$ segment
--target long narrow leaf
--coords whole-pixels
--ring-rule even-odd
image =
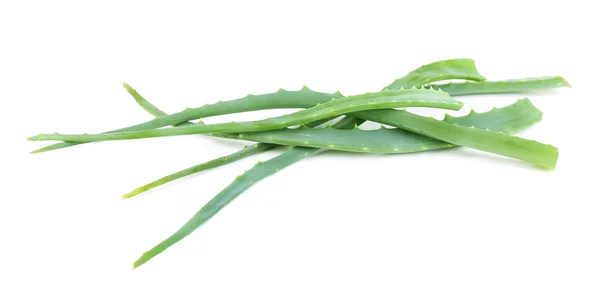
[[[372,110],[397,108],[420,107],[437,108],[453,110],[460,110],[464,104],[440,90],[415,88],[411,89],[387,90],[378,92],[359,94],[331,100],[325,103],[285,115],[256,121],[223,123],[203,125],[198,124],[189,126],[115,133],[99,134],[40,134],[28,139],[32,141],[56,140],[65,141],[101,141],[135,139],[210,133],[230,133],[272,130],[306,123],[337,116],[365,110]]]

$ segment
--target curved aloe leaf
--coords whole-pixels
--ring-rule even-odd
[[[388,129],[383,127],[376,130],[364,130],[357,128],[350,130],[342,130],[329,127],[326,128],[316,129],[305,127],[294,129],[282,129],[267,133],[263,132],[238,134],[238,138],[244,140],[281,145],[310,147],[341,151],[367,153],[388,154],[411,153],[453,147],[450,144],[428,137],[397,128]]]
[[[477,71],[475,63],[473,59],[463,58],[453,59],[443,60],[424,65],[410,72],[403,77],[396,80],[384,89],[393,90],[403,88],[408,88],[414,86],[419,86],[439,81],[454,79],[470,80],[479,82],[487,80]]]
[[[394,128],[388,129],[383,127],[376,130],[362,130],[357,127],[351,130],[342,130],[331,127],[319,128],[303,127],[293,129],[282,129],[270,131],[244,133],[238,134],[237,138],[243,140],[282,145],[310,147],[353,152],[387,154],[409,153],[454,147],[455,145],[423,135],[414,133],[403,129]],[[467,126],[471,126],[504,133],[513,133],[541,121],[542,113],[536,107],[532,105],[529,99],[522,99],[506,107],[494,109],[484,113],[476,113],[472,111],[469,115],[462,117],[452,117],[448,115],[444,118],[445,122]],[[519,150],[520,146],[513,149]]]
[[[458,83],[451,83],[440,85],[427,86],[445,91],[454,96],[463,95],[482,94],[505,93],[511,93],[531,91],[548,89],[566,87],[571,87],[569,83],[562,77],[558,76],[547,76],[543,77],[537,77],[518,79],[514,79],[498,81],[486,81],[475,83],[470,82]]]
[[[251,170],[246,171],[243,175],[236,177],[234,181],[206,204],[187,222],[175,233],[151,249],[143,253],[141,257],[134,262],[134,269],[145,263],[171,246],[186,237],[202,224],[212,217],[244,191],[258,181],[292,164],[313,153],[317,149],[309,148],[297,147],[292,150],[290,150],[265,162],[256,164]]]
[[[480,128],[472,127],[467,127],[413,114],[405,111],[391,110],[378,110],[375,114],[367,111],[355,113],[356,117],[393,126],[450,143],[456,145],[464,146],[529,162],[542,168],[554,171],[558,156],[558,149],[552,145],[542,144],[538,142]]]
[[[523,98],[510,105],[499,108],[495,108],[486,112],[478,113],[472,109],[467,116],[456,117],[446,114],[442,121],[466,127],[474,127],[482,129],[489,130],[506,134],[514,134],[542,120],[543,113],[532,104],[531,100],[527,98]]]
[[[451,98],[446,92],[429,89],[402,89],[398,90],[389,90],[378,92],[361,94],[337,99],[286,115],[257,121],[224,123],[204,125],[190,125],[190,126],[105,134],[41,134],[28,139],[34,141],[50,140],[73,141],[99,141],[133,139],[196,134],[258,131],[278,129],[360,111],[367,110],[375,110],[387,108],[416,107],[424,107],[460,110],[464,104],[459,101]]]
[[[397,128],[389,129],[383,128],[376,130],[362,130],[357,127],[351,130],[342,130],[331,127],[321,128],[311,128],[303,126],[292,130],[287,128],[277,130],[226,135],[227,138],[236,138],[242,140],[281,145],[310,147],[353,152],[391,154],[408,153],[453,147],[456,145],[423,135]],[[509,134],[515,133],[540,121],[543,113],[535,107],[529,99],[521,99],[506,107],[498,108],[482,113],[477,113],[472,110],[467,116],[457,117],[446,115],[442,121],[468,127],[474,127]]]
[[[320,149],[305,147],[294,147],[289,150],[265,162],[259,162],[252,168],[236,178],[231,184],[224,189],[206,204],[187,222],[177,231],[172,235],[148,251],[144,252],[140,258],[134,262],[134,269],[145,263],[171,246],[187,236],[217,213],[238,196],[255,183],[277,172],[282,169],[307,157],[317,152]],[[337,122],[334,126],[339,129],[349,129],[365,121],[348,117]]]
[[[123,195],[123,198],[129,198],[137,195],[166,183],[173,181],[198,172],[224,165],[267,150],[277,146],[278,145],[263,143],[245,147],[241,150],[229,155],[222,157],[197,165],[191,167],[170,175],[161,178],[143,186],[139,187],[128,193]]]

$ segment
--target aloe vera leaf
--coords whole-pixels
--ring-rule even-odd
[[[480,82],[487,79],[477,71],[475,63],[473,59],[465,58],[460,58],[458,59],[450,59],[433,62],[422,66],[410,72],[406,75],[396,80],[389,85],[385,87],[385,89],[392,90],[411,87],[414,86],[419,86],[443,80],[456,79],[468,80]]]
[[[279,155],[264,162],[259,162],[252,168],[236,178],[230,185],[225,188],[206,204],[189,220],[177,231],[169,237],[149,250],[143,253],[141,257],[134,262],[134,269],[145,263],[168,248],[189,235],[196,229],[212,217],[238,196],[255,183],[319,151],[317,148],[303,147],[294,147]],[[336,128],[341,129],[349,129],[361,124],[365,121],[363,120],[347,117],[332,125]]]
[[[263,143],[244,147],[243,149],[231,154],[197,165],[185,169],[161,178],[135,189],[128,193],[123,195],[123,198],[130,198],[137,195],[166,183],[173,181],[198,172],[228,164],[244,158],[270,149],[278,145]]]
[[[481,128],[471,127],[467,127],[413,114],[406,111],[392,110],[378,110],[374,113],[366,111],[353,113],[356,117],[393,126],[437,139],[456,145],[468,147],[483,151],[517,159],[531,163],[547,170],[555,170],[558,155],[558,149],[551,145],[543,144],[533,140],[529,140]]]
[[[378,92],[361,94],[337,99],[286,115],[256,121],[224,123],[204,125],[195,125],[138,131],[102,134],[41,134],[28,139],[34,141],[50,140],[73,141],[99,141],[133,139],[197,134],[258,131],[278,129],[310,122],[318,120],[364,110],[374,110],[388,108],[415,107],[425,107],[458,110],[462,109],[463,103],[450,97],[447,93],[440,90],[426,89],[401,89],[399,90],[389,90]]]
[[[139,105],[139,106],[152,115],[156,117],[163,117],[169,115],[148,101],[137,92],[134,88],[127,84],[125,87],[127,91],[134,99]],[[338,116],[319,120],[306,125],[310,127],[315,127],[334,119]],[[182,123],[176,124],[173,126],[178,126],[193,125],[194,123],[186,121]],[[201,120],[199,123],[204,124]],[[274,93],[269,95],[275,95]]]
[[[281,145],[311,147],[342,151],[366,153],[389,154],[408,153],[447,148],[453,146],[444,142],[428,137],[397,128],[388,129],[383,127],[376,130],[362,130],[358,128],[350,130],[344,130],[329,128],[313,129],[305,127],[294,129],[282,129],[267,133],[263,132],[251,133],[243,133],[238,135],[239,139],[244,140]]]
[[[534,77],[518,79],[513,79],[497,81],[486,81],[475,83],[471,82],[457,83],[451,83],[427,86],[425,87],[431,87],[445,91],[454,96],[464,95],[483,94],[512,93],[531,91],[550,89],[554,88],[571,87],[571,86],[562,76],[546,76],[542,77]]]
[[[522,98],[511,104],[500,108],[494,108],[486,112],[478,113],[472,109],[467,116],[463,116],[457,117],[446,114],[442,121],[455,124],[466,127],[474,127],[482,129],[486,129],[507,134],[513,134],[519,132],[528,127],[542,120],[543,113],[538,108],[534,106],[529,98]]]
[[[312,147],[353,152],[391,154],[417,152],[454,147],[455,145],[423,135],[418,134],[405,130],[396,128],[390,129],[383,128],[376,130],[362,130],[357,127],[351,130],[342,130],[329,127],[316,129],[303,126],[292,130],[288,128],[270,131],[242,133],[237,135],[236,139],[281,145]],[[540,121],[543,113],[535,107],[529,99],[522,99],[505,107],[493,109],[483,113],[477,113],[472,110],[467,116],[459,117],[446,116],[443,121],[470,127],[476,127],[509,134],[519,131]]]

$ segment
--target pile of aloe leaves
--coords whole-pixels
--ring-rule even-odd
[[[155,118],[146,122],[98,134],[40,134],[27,139],[31,141],[60,141],[32,152],[39,153],[95,142],[199,134],[203,136],[255,142],[239,151],[174,173],[137,188],[122,197],[130,198],[169,182],[276,148],[287,147],[280,155],[256,165],[238,176],[194,215],[177,231],[154,247],[142,254],[134,263],[135,269],[189,235],[252,185],[301,160],[324,150],[335,150],[359,153],[384,154],[416,153],[462,146],[529,163],[542,170],[555,170],[558,157],[558,148],[514,135],[542,120],[542,112],[527,98],[522,98],[510,105],[479,113],[472,111],[467,115],[458,117],[447,115],[441,120],[409,112],[404,108],[419,107],[457,111],[465,105],[452,96],[517,93],[569,87],[569,83],[561,76],[549,76],[502,80],[488,80],[478,72],[474,60],[465,58],[438,61],[424,65],[395,80],[381,90],[354,95],[343,95],[339,92],[331,93],[318,92],[305,87],[295,91],[280,89],[273,93],[254,95],[183,110],[172,114],[165,113],[145,99],[133,88],[125,82],[124,87],[140,106]],[[213,116],[272,109],[298,109],[292,113],[254,121],[205,124],[202,119]],[[380,123],[382,128],[375,130],[363,130],[358,127],[366,121]]]

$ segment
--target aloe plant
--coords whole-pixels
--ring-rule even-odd
[[[322,93],[313,91],[305,87],[297,91],[280,90],[274,93],[252,96],[203,106],[168,115],[145,100],[128,84],[123,85],[140,105],[156,117],[150,121],[101,134],[66,135],[56,134],[41,134],[28,140],[63,140],[64,142],[45,147],[33,152],[43,152],[98,141],[145,138],[193,134],[258,141],[262,142],[230,155],[173,174],[139,188],[123,197],[129,197],[181,177],[238,160],[244,157],[282,145],[291,145],[290,149],[278,156],[255,166],[238,177],[204,206],[182,227],[172,235],[142,255],[134,264],[135,269],[184,238],[213,216],[249,187],[272,174],[323,149],[329,149],[369,153],[409,153],[460,146],[465,146],[522,160],[547,169],[554,169],[559,152],[555,147],[509,135],[540,121],[542,113],[525,98],[509,106],[482,113],[473,112],[463,117],[446,116],[442,121],[392,108],[427,107],[454,110],[462,109],[463,103],[448,96],[455,95],[509,93],[570,86],[562,77],[548,77],[501,81],[489,81],[479,73],[471,59],[455,59],[436,62],[423,66],[394,81],[381,91],[351,96],[345,96],[340,93]],[[301,108],[298,112],[273,118],[250,122],[213,124],[193,123],[188,121],[232,113],[277,108]],[[357,126],[368,120],[390,125],[396,128],[367,131],[359,130]],[[343,115],[342,119],[331,127],[319,128],[315,127],[334,118]],[[443,80],[467,80],[463,83],[434,84]],[[288,128],[300,124],[300,128]]]
[[[259,163],[251,169],[239,176],[229,185],[204,206],[182,227],[172,235],[148,251],[144,252],[140,258],[134,262],[134,268],[137,268],[190,234],[198,227],[209,219],[240,194],[255,183],[296,162],[317,152],[318,148],[295,146],[282,154],[263,163]],[[485,113],[476,113],[472,111],[466,117],[454,117],[446,116],[443,121],[454,124],[470,124],[475,127],[476,122],[491,130],[507,133],[517,132],[540,121],[542,115],[540,111],[532,105],[528,99],[524,99],[504,108],[495,109]],[[346,116],[332,127],[339,129],[349,129],[361,124],[364,120]],[[417,86],[427,83],[411,83]],[[410,80],[406,84],[401,85],[411,85]],[[446,144],[447,148],[453,145]]]

